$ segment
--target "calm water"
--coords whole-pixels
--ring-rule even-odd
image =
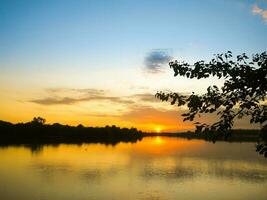
[[[134,144],[121,143],[115,146],[108,146],[97,144],[46,146],[40,149],[32,149],[25,147],[10,147],[0,148],[0,200],[58,200],[118,199],[155,199],[159,200],[174,199],[190,200],[195,199],[232,199],[267,200],[267,160],[257,154],[253,143],[231,143],[219,142],[214,144],[196,140],[186,140],[174,138],[155,137],[153,138],[146,138],[139,142]]]

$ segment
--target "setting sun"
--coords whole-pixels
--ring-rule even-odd
[[[162,131],[162,127],[161,126],[157,126],[156,128],[155,126],[155,130],[158,134],[159,133]]]

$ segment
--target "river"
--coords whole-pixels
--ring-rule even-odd
[[[248,199],[267,200],[267,159],[255,152],[255,143],[236,143],[218,142],[214,144],[200,140],[188,140],[176,138],[160,137],[147,137],[136,143],[120,143],[116,145],[88,144],[75,145],[71,144],[49,145],[35,147],[31,146],[9,146],[0,148],[0,200],[81,200],[106,199],[131,200],[146,199],[165,200],[170,199],[197,200],[201,199],[214,200],[243,200]]]

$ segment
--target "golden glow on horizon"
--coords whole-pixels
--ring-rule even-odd
[[[155,130],[158,134],[159,133],[162,131],[162,127],[161,126],[157,126],[156,128],[155,126]]]
[[[87,106],[87,103],[76,104],[72,105],[58,105],[46,106],[38,105],[25,101],[10,101],[6,98],[1,99],[0,110],[0,120],[7,121],[14,123],[25,123],[31,121],[33,117],[40,116],[46,119],[46,123],[49,124],[57,123],[70,125],[75,126],[82,124],[85,126],[91,126],[95,127],[98,126],[115,125],[119,127],[125,127],[129,128],[134,127],[141,131],[148,132],[154,132],[158,133],[165,132],[171,132],[193,130],[195,126],[187,123],[181,123],[179,117],[175,117],[172,114],[168,114],[169,111],[165,111],[165,115],[163,117],[160,113],[156,113],[152,110],[147,110],[144,114],[144,110],[136,111],[137,114],[130,116],[125,115],[119,111],[115,112],[101,115],[104,111],[108,110],[106,108],[102,111],[98,109],[98,107],[91,106]],[[99,113],[99,115],[94,115],[94,113]],[[161,110],[159,107],[158,109],[160,112]]]
[[[159,76],[144,76],[142,70],[137,69],[130,72],[128,70],[120,70],[90,71],[90,78],[87,73],[77,74],[77,77],[70,79],[71,74],[67,71],[60,79],[52,76],[59,73],[49,73],[47,70],[44,80],[58,80],[55,82],[48,82],[40,85],[39,79],[29,79],[29,74],[22,74],[18,80],[13,74],[1,74],[1,83],[0,90],[3,94],[0,100],[0,120],[8,121],[14,123],[31,121],[35,117],[40,116],[46,119],[48,124],[58,123],[71,125],[75,126],[79,124],[86,126],[100,126],[113,125],[130,128],[134,127],[145,132],[172,132],[192,130],[196,127],[191,123],[183,123],[182,118],[179,114],[183,113],[183,108],[175,110],[172,106],[165,102],[156,102],[153,95],[151,97],[151,101],[143,100],[136,96],[131,95],[141,94],[154,94],[158,88],[164,88],[171,85],[185,85],[183,80],[170,80],[168,74],[162,74],[162,81],[158,82]],[[72,103],[50,104],[39,104],[31,101],[41,99],[45,100],[58,99],[81,99],[91,97],[87,92],[92,90],[103,91],[103,95],[100,91],[100,99],[76,101]],[[204,82],[197,82],[197,86],[205,87],[201,85]],[[122,77],[122,79],[114,79],[114,73],[118,77]],[[187,92],[186,87],[178,89]],[[139,89],[144,86],[150,86],[146,89]],[[104,98],[102,97],[111,97],[109,100]],[[30,77],[39,77],[35,74]],[[169,90],[178,90],[175,87]],[[129,84],[120,84],[124,82]],[[108,79],[105,77],[113,77]],[[126,101],[134,101],[129,103]],[[129,74],[132,76],[125,76]]]

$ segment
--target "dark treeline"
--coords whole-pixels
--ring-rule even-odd
[[[152,133],[150,134],[141,132],[135,128],[122,128],[114,126],[96,127],[86,127],[82,125],[75,126],[63,125],[58,123],[50,124],[45,124],[45,119],[38,117],[29,122],[13,124],[13,123],[2,121],[0,119],[0,146],[16,145],[23,144],[54,144],[67,143],[71,144],[92,143],[110,144],[115,145],[120,142],[136,142],[147,136],[156,136],[179,137],[189,139],[201,139],[209,141],[218,141],[222,140],[227,141],[235,141],[239,142],[246,141],[256,142],[259,140],[260,130],[232,130],[226,134],[228,136],[224,138],[221,134],[217,135],[216,133],[196,133],[192,132],[174,133]]]
[[[136,142],[142,139],[143,133],[135,128],[120,128],[115,126],[97,127],[85,127],[81,125],[76,126],[62,125],[58,123],[51,124],[45,124],[45,119],[40,117],[34,118],[31,122],[14,124],[4,121],[0,121],[0,145],[21,144],[40,144],[75,143],[95,143],[110,144],[114,145],[120,142]]]

